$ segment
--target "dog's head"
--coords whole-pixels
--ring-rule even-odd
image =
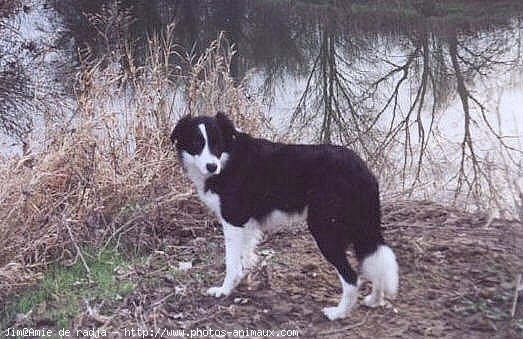
[[[205,177],[220,174],[229,158],[232,145],[237,133],[232,122],[227,117],[224,113],[218,112],[215,117],[200,116],[196,117],[186,116],[181,119],[176,125],[171,135],[171,139],[177,150],[178,154],[187,170],[197,170],[199,174]]]

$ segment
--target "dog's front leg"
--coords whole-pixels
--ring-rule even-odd
[[[215,297],[228,296],[240,281],[243,276],[242,257],[243,253],[242,252],[245,228],[241,227],[237,227],[230,224],[223,220],[222,222],[225,241],[225,254],[226,274],[222,286],[212,287],[208,289],[206,293]]]

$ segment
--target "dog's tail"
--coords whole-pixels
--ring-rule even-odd
[[[385,244],[380,244],[375,251],[366,257],[361,264],[361,274],[366,278],[372,281],[373,285],[377,284],[383,291],[387,297],[391,298],[391,299],[395,297],[397,293],[399,281],[398,272],[398,266],[395,255],[391,248]]]

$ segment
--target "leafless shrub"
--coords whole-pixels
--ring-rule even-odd
[[[2,133],[13,136],[17,139],[25,142],[27,136],[32,129],[33,122],[28,112],[30,112],[32,107],[31,102],[32,96],[27,85],[28,79],[24,71],[18,63],[13,62],[4,67],[0,72],[0,112],[0,129]]]
[[[84,13],[88,23],[90,24],[95,33],[94,37],[91,42],[87,44],[81,52],[84,59],[88,59],[94,55],[97,62],[110,62],[120,57],[119,53],[123,50],[122,45],[129,41],[129,26],[132,24],[133,20],[130,14],[130,9],[121,9],[120,2],[115,0],[106,5],[103,5],[99,12],[91,13]]]

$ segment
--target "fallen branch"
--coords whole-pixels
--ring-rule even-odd
[[[92,281],[91,278],[92,277],[90,269],[86,262],[81,250],[76,241],[74,237],[70,227],[67,220],[66,220],[65,225],[67,229],[71,240],[77,252],[77,254],[80,258],[84,267],[87,272],[87,276],[90,283]]]
[[[168,299],[174,295],[176,293],[172,293],[168,294],[168,295],[153,303],[151,305],[152,308],[156,307],[162,304]]]
[[[523,290],[523,286],[521,284],[521,274],[518,274],[516,278],[516,282],[515,287],[514,297],[511,310],[511,317],[514,318],[516,312],[516,308],[517,304],[519,291]]]

